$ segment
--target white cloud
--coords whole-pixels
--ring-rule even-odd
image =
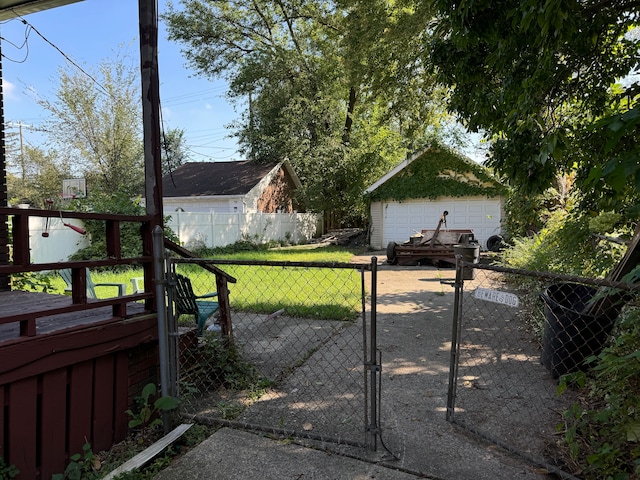
[[[5,98],[10,99],[17,99],[18,97],[17,92],[16,85],[12,83],[5,78],[2,78],[2,87]]]

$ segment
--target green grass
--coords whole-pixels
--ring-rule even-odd
[[[220,268],[238,280],[235,284],[229,283],[231,307],[235,310],[269,314],[284,309],[287,315],[303,317],[344,320],[353,318],[360,311],[361,297],[360,273],[356,270],[348,269],[261,266],[247,265],[228,265],[220,264]],[[324,247],[311,250],[299,248],[243,252],[215,256],[220,260],[312,262],[347,263],[353,255],[351,251],[334,247]],[[191,278],[196,294],[200,295],[215,290],[215,281],[212,274],[197,265],[179,265],[178,270]]]
[[[236,278],[238,283],[229,283],[231,308],[235,310],[269,314],[284,308],[288,315],[295,316],[340,320],[353,318],[360,311],[361,299],[360,272],[350,269],[257,266],[247,265],[222,265],[218,267]],[[304,248],[299,247],[270,250],[245,251],[229,254],[216,255],[214,259],[227,260],[255,261],[348,263],[354,253],[346,248],[332,247]],[[195,264],[178,264],[178,271],[190,277],[196,294],[203,294],[216,290],[214,275]],[[121,272],[91,271],[93,283],[123,283],[127,285],[127,293],[132,293],[131,278],[143,276],[141,268]],[[48,276],[50,293],[64,293],[65,283],[56,273]],[[106,298],[116,294],[116,287],[96,287],[99,298]],[[36,287],[30,290],[43,290]]]

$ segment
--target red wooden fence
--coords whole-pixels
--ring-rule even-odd
[[[83,451],[83,444],[89,442],[94,453],[106,449],[127,436],[129,419],[125,412],[147,382],[157,382],[157,328],[155,315],[146,315],[139,318],[73,328],[34,339],[22,339],[2,345],[2,357],[9,360],[0,364],[0,393],[3,403],[0,425],[1,436],[0,454],[8,465],[13,464],[20,470],[19,479],[49,480],[54,473],[62,473],[70,456]]]

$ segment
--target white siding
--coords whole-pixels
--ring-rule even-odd
[[[370,245],[374,245],[379,246],[375,248],[381,248],[383,236],[382,227],[383,226],[382,217],[383,206],[382,202],[372,202],[370,206]]]

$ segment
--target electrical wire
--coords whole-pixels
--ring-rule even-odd
[[[28,39],[32,29],[32,28],[28,26],[25,28],[24,39],[23,44],[19,46],[8,39],[0,36],[0,40],[4,41],[18,50],[22,50],[26,45],[26,52],[24,58],[21,60],[15,60],[11,58],[4,54],[1,56],[12,62],[17,64],[24,63],[27,59],[29,55],[29,50]]]
[[[61,49],[42,34],[39,30],[20,15],[13,10],[11,10],[22,23],[32,30],[39,36],[47,43],[60,53],[67,61],[81,72],[95,83],[102,91],[106,95],[113,98],[107,89],[90,74],[75,62],[65,53]],[[27,42],[28,34],[25,38],[25,43]],[[26,56],[24,61],[26,60]],[[27,54],[28,57],[28,51]]]

